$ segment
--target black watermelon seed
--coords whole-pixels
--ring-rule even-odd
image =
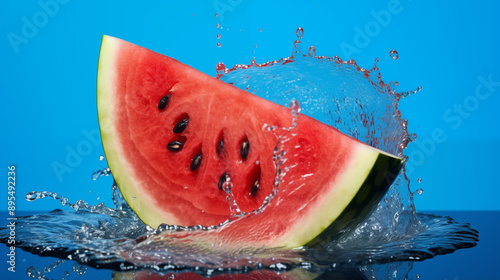
[[[223,173],[225,174],[222,174],[219,180],[218,185],[219,190],[223,190],[223,185],[225,181],[226,183],[227,177],[227,172]]]
[[[177,141],[172,141],[167,145],[167,149],[172,152],[178,152],[182,150],[184,143]]]
[[[170,96],[170,94],[168,94],[161,98],[158,105],[158,109],[161,110],[165,109],[169,102]]]
[[[251,195],[254,196],[256,195],[258,190],[259,190],[260,185],[260,181],[258,178],[253,184],[251,188]]]
[[[219,157],[221,153],[223,148],[224,142],[224,140],[222,139],[218,142],[217,147],[217,153]]]
[[[196,155],[193,159],[190,165],[190,170],[192,171],[196,170],[201,163],[202,159],[202,154],[200,153]]]
[[[182,133],[184,131],[188,124],[189,120],[189,118],[186,118],[182,120],[174,126],[173,131],[175,133]]]
[[[249,150],[249,144],[248,140],[245,140],[242,144],[240,150],[240,154],[242,159],[245,160],[247,158]]]

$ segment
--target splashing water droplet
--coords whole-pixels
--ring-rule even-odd
[[[254,44],[254,47],[257,48],[257,44]]]
[[[216,12],[215,17],[218,17],[218,13],[217,14]]]
[[[222,76],[226,70],[226,67],[224,63],[220,62],[216,65],[217,78],[218,76],[218,78]]]
[[[79,276],[85,275],[86,271],[87,271],[87,267],[81,264],[75,263],[72,268],[72,270],[78,274],[79,275],[81,275]]]
[[[420,86],[415,89],[416,90],[411,90],[406,92],[400,93],[400,96],[404,98],[405,98],[418,92],[422,90],[422,86]]]
[[[219,28],[220,27],[220,23],[217,23],[216,26],[216,28]]]
[[[301,109],[300,110],[300,105],[298,101],[295,99],[293,99],[290,104],[289,108],[290,108],[292,113],[294,116],[295,118],[297,112],[298,113],[299,113]]]
[[[101,177],[105,176],[109,176],[111,173],[110,169],[108,168],[104,168],[104,169],[96,171],[91,175],[92,180],[94,180],[94,181],[100,178]]]
[[[418,178],[417,182],[418,180],[418,183],[421,183],[422,182],[422,178]]]
[[[41,278],[45,275],[43,273],[39,271],[35,268],[31,266],[26,269],[26,275],[31,278],[39,279],[43,279]]]
[[[308,49],[308,55],[312,57],[315,57],[316,55],[316,48],[314,46],[310,46]]]
[[[304,33],[304,31],[302,27],[298,27],[300,28],[297,28],[296,32],[296,36],[300,39],[303,37]]]
[[[217,46],[220,48],[221,47],[221,43],[217,43]]]
[[[296,40],[294,43],[294,46],[293,53],[300,53],[301,51],[301,42],[300,40]],[[293,59],[293,55],[292,53],[292,57]]]
[[[227,181],[223,183],[223,188],[225,192],[229,194],[232,190],[232,183],[229,181]]]
[[[220,39],[221,38],[221,34],[217,34],[217,39]]]
[[[103,161],[104,160],[104,156],[102,155],[99,156],[99,161]]]
[[[391,50],[389,54],[391,57],[392,58],[395,60],[397,60],[399,57],[399,55],[397,51],[395,50]]]

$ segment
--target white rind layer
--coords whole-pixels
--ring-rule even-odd
[[[122,195],[130,206],[141,219],[140,213],[155,213],[159,208],[155,205],[151,203],[155,199],[134,199],[137,197],[144,197],[145,193],[142,189],[144,186],[144,182],[133,180],[139,178],[132,167],[128,164],[129,159],[125,158],[126,153],[123,146],[120,142],[118,129],[115,125],[116,123],[113,117],[117,115],[112,111],[117,109],[113,102],[117,97],[118,93],[116,87],[117,59],[120,55],[120,46],[127,42],[116,38],[104,35],[102,41],[98,65],[97,88],[97,97],[98,115],[101,133],[102,142],[109,168],[112,170],[114,179],[116,180]],[[163,223],[178,224],[177,219],[165,212],[162,216],[158,215],[148,215],[148,224],[154,228]]]

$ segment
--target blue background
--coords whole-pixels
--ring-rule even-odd
[[[355,59],[361,67],[372,68],[375,58],[381,58],[378,64],[384,81],[399,81],[399,91],[411,90],[422,85],[422,91],[401,101],[400,107],[404,118],[409,119],[409,131],[419,136],[404,153],[410,156],[412,189],[423,188],[425,192],[416,199],[417,210],[500,210],[498,171],[500,132],[500,85],[500,30],[500,1],[307,1],[226,1],[112,1],[43,0],[39,1],[0,1],[0,109],[2,129],[0,163],[3,169],[4,187],[0,199],[7,209],[7,165],[16,165],[17,210],[50,210],[60,207],[60,203],[49,199],[33,202],[24,201],[23,196],[31,190],[56,192],[73,202],[82,199],[93,205],[102,202],[111,205],[111,177],[92,181],[91,173],[106,166],[105,161],[98,161],[103,149],[95,137],[98,129],[96,106],[96,72],[101,36],[106,33],[171,56],[214,77],[218,61],[231,68],[236,63],[249,64],[254,56],[258,63],[290,56],[297,27],[304,27],[303,50],[314,44],[318,55],[338,56],[343,59]],[[498,83],[488,88],[481,83],[481,77]],[[399,60],[391,59],[388,52],[394,48],[399,52]],[[56,172],[53,166],[66,166],[65,172]],[[481,100],[474,93],[480,85]],[[436,138],[433,133],[442,134]]]

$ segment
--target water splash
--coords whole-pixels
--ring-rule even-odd
[[[48,197],[49,198],[60,201],[62,206],[67,206],[71,208],[76,211],[82,210],[86,210],[92,213],[97,213],[107,215],[114,217],[118,217],[122,216],[127,213],[125,210],[129,206],[125,207],[123,202],[120,207],[113,208],[109,208],[102,203],[92,206],[83,200],[79,200],[74,203],[70,203],[68,199],[54,192],[46,191],[33,191],[26,194],[25,199],[28,201],[34,201]],[[117,186],[114,182],[112,186]]]
[[[317,56],[313,46],[308,49],[308,56],[301,54],[301,41],[295,40],[292,56],[263,64],[237,65],[230,69],[218,69],[218,78],[242,89],[250,84],[254,90],[255,94],[279,104],[299,98],[303,109],[303,113],[339,129],[342,132],[370,145],[398,156],[405,157],[403,153],[408,144],[416,138],[414,134],[410,134],[407,130],[408,121],[402,118],[398,106],[400,99],[420,91],[421,87],[412,91],[400,92],[396,90],[397,82],[385,83],[377,66],[378,59],[376,59],[373,68],[368,70],[359,66],[354,60],[344,61],[338,57]],[[418,218],[413,201],[414,192],[410,190],[409,181],[404,172],[396,178],[395,183],[369,219],[355,230],[359,233],[374,233],[372,229],[380,229],[376,234],[391,236],[407,236],[416,235],[425,230]],[[297,30],[297,35],[303,35],[303,30]]]
[[[241,210],[232,191],[233,184],[232,184],[230,176],[227,176],[225,181],[222,186],[222,188],[226,193],[226,199],[229,205],[230,212],[232,218],[239,217],[245,215],[246,215],[246,213],[241,211]]]
[[[398,94],[399,96],[405,98],[416,93],[417,93],[422,90],[422,87],[420,86],[419,85],[416,89],[404,92]]]
[[[296,33],[297,38],[301,39],[303,37],[304,33],[304,31],[302,27],[298,27],[300,28],[297,28]]]
[[[310,46],[308,49],[308,55],[312,57],[315,57],[316,55],[316,48],[314,46]]]
[[[92,180],[96,180],[100,178],[100,177],[107,176],[111,175],[111,172],[109,168],[106,168],[98,170],[91,174],[91,176]]]
[[[390,57],[394,59],[395,60],[397,60],[399,57],[399,55],[397,51],[395,50],[391,50],[389,53]]]

